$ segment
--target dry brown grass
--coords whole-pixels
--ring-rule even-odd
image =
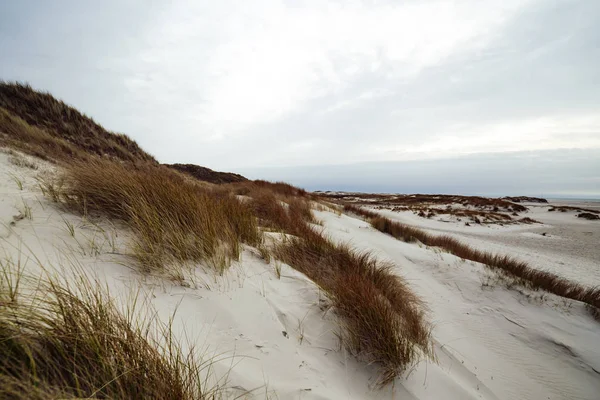
[[[251,189],[245,194],[251,197],[250,203],[258,217],[261,225],[293,235],[275,248],[272,255],[303,273],[317,284],[328,296],[340,319],[342,343],[357,357],[369,363],[375,363],[381,366],[379,384],[385,385],[397,377],[409,366],[422,356],[431,356],[430,328],[424,317],[424,306],[402,278],[392,273],[392,265],[380,263],[370,253],[359,253],[344,245],[336,245],[315,228],[313,215],[310,208],[310,200],[289,195],[289,191],[274,193],[265,184]]]
[[[543,203],[547,204],[548,202],[546,199],[537,197],[525,196],[517,196],[513,197],[509,196],[506,196],[501,199],[516,203],[527,202],[539,203]]]
[[[380,214],[376,212],[357,206],[349,204],[345,204],[344,207],[344,211],[348,213],[352,213],[366,218],[376,218],[380,216]]]
[[[262,190],[260,191],[256,191],[251,194],[251,199],[250,204],[256,216],[258,217],[260,225],[267,228],[285,231],[290,229],[290,217],[286,208],[273,192],[266,190]]]
[[[287,184],[278,183],[274,184],[264,181],[260,181],[263,183],[249,182],[228,186],[224,186],[224,192],[233,191],[234,193],[241,194],[249,198],[248,203],[259,220],[259,224],[267,229],[280,231],[295,234],[306,222],[313,223],[315,222],[314,216],[312,212],[309,197],[297,196],[289,193],[303,192],[303,190]]]
[[[99,214],[125,221],[135,233],[134,253],[144,271],[149,272],[174,263],[183,263],[187,261],[207,261],[221,270],[228,264],[229,260],[238,258],[240,243],[258,244],[260,239],[255,218],[250,207],[230,195],[213,193],[206,190],[165,167],[150,164],[132,165],[100,159],[84,162],[75,162],[67,167],[62,188],[55,190],[55,199],[83,215]]]
[[[446,210],[439,210],[439,213],[444,214],[448,214],[453,215],[459,217],[464,217],[469,218],[475,221],[479,219],[484,220],[495,222],[507,222],[512,221],[511,215],[503,214],[498,212],[488,211],[464,210],[444,209]]]
[[[227,243],[227,249],[235,248],[241,240],[258,246],[255,215],[262,226],[295,235],[275,251],[275,256],[304,273],[329,294],[342,322],[344,342],[353,353],[370,362],[379,363],[382,367],[381,384],[388,383],[402,372],[422,354],[430,355],[429,329],[424,319],[422,305],[403,280],[389,271],[389,266],[380,264],[369,254],[357,254],[347,247],[332,244],[310,225],[314,220],[308,199],[290,195],[290,189],[275,191],[268,184],[253,185],[248,195],[251,199],[242,203],[222,190],[210,195],[192,185],[188,186],[159,167],[145,165],[132,169],[106,160],[70,166],[63,201],[83,213],[100,212],[129,222],[140,239],[136,252],[142,264],[157,267],[165,263],[166,253],[178,260],[201,260],[212,256],[215,251]],[[227,255],[233,256],[231,249]]]
[[[180,164],[162,164],[168,167],[187,174],[201,181],[217,184],[223,184],[248,181],[248,179],[238,174],[227,172],[223,172],[215,171],[211,169],[193,164]]]
[[[321,197],[333,199],[347,203],[351,203],[376,206],[401,207],[408,207],[412,209],[416,207],[420,207],[443,206],[451,204],[458,204],[464,207],[470,207],[480,211],[488,211],[497,212],[501,211],[510,212],[522,212],[527,211],[527,207],[503,199],[482,197],[478,196],[444,195],[410,194],[411,195],[388,194],[378,194],[356,193],[345,194],[325,193],[320,193]]]
[[[390,265],[379,263],[370,253],[358,253],[345,245],[337,245],[328,240],[313,228],[305,226],[304,231],[279,247],[276,252],[277,257],[309,277],[328,294],[336,311],[341,319],[343,329],[341,335],[343,342],[352,353],[369,363],[377,363],[381,369],[380,384],[385,385],[398,376],[421,356],[431,356],[430,329],[424,317],[423,305],[410,289],[403,279],[392,272]]]
[[[419,241],[428,246],[439,247],[456,256],[465,259],[481,263],[492,269],[518,279],[521,284],[529,288],[537,290],[544,290],[559,296],[583,302],[591,306],[600,308],[600,288],[589,288],[549,272],[532,268],[526,263],[510,257],[477,250],[452,237],[444,235],[440,236],[430,234],[420,229],[397,222],[380,216],[376,213],[353,206],[346,206],[345,210],[366,217],[374,228],[406,242]]]
[[[30,126],[45,132],[54,138],[60,139],[83,153],[129,161],[142,161],[156,163],[153,157],[141,149],[137,143],[125,135],[109,132],[90,118],[47,93],[43,93],[32,89],[29,85],[18,83],[9,83],[0,81],[0,107],[24,121]],[[26,138],[32,139],[32,135]],[[2,125],[0,131],[4,130]],[[21,140],[25,139],[22,135]]]
[[[65,140],[53,136],[48,133],[29,124],[20,118],[10,113],[6,110],[0,107],[0,145],[11,147],[45,160],[60,161],[67,161],[75,159],[83,160],[89,158],[86,153]]]
[[[590,209],[578,207],[570,206],[553,206],[547,210],[551,212],[554,211],[566,212],[568,211],[585,212],[589,213],[600,214],[600,210]]]
[[[290,184],[283,182],[272,182],[261,180],[251,181],[253,185],[260,188],[265,188],[269,189],[273,192],[284,196],[293,197],[308,197],[309,195],[305,189],[299,188]]]
[[[47,94],[38,93],[25,85],[0,84],[0,142],[50,160],[61,161],[66,171],[62,179],[41,181],[41,187],[48,196],[68,208],[90,218],[102,216],[123,221],[134,233],[133,252],[143,272],[161,271],[174,263],[207,262],[222,270],[230,260],[239,257],[241,242],[259,247],[266,260],[272,255],[263,245],[259,225],[292,235],[272,253],[308,276],[328,294],[341,321],[343,342],[358,357],[382,367],[381,384],[389,383],[422,355],[431,356],[430,329],[424,317],[424,307],[405,282],[368,253],[358,253],[346,246],[334,244],[313,228],[316,221],[311,210],[311,195],[304,190],[282,182],[255,181],[229,184],[214,188],[203,186],[173,170],[159,165],[125,136],[111,134],[89,119]],[[24,397],[65,396],[120,398],[187,398],[188,390],[196,390],[197,398],[206,397],[197,384],[197,365],[168,350],[166,359],[136,336],[96,291],[77,297],[55,285],[46,290],[51,294],[45,309],[68,321],[62,326],[53,319],[43,320],[49,327],[37,329],[37,309],[29,309],[31,324],[23,331],[4,331],[12,342],[4,349],[8,362],[2,364],[10,377],[1,382],[14,393],[22,389]],[[81,341],[82,347],[78,354],[64,348]],[[20,350],[31,344],[35,350]],[[250,197],[238,200],[236,194]],[[124,336],[130,338],[131,343],[120,339]],[[146,362],[154,363],[145,371]]]
[[[36,290],[23,290],[24,278],[19,268],[3,263],[0,269],[0,398],[21,400],[59,398],[156,399],[214,399],[218,390],[205,388],[206,370],[210,366],[198,360],[192,351],[184,353],[168,325],[162,327],[154,320],[137,316],[133,313],[125,315],[116,307],[108,292],[98,284],[80,275],[75,282],[55,278],[39,281],[35,278]]]
[[[431,218],[437,215],[451,215],[457,217],[459,221],[462,218],[467,218],[472,222],[478,223],[497,224],[526,223],[534,223],[534,219],[526,218],[515,220],[510,215],[500,212],[498,207],[494,206],[486,208],[487,206],[479,210],[474,210],[459,208],[455,208],[448,204],[445,208],[437,208],[428,206],[427,203],[411,203],[406,206],[392,206],[391,208],[385,205],[379,205],[374,207],[377,209],[388,209],[395,212],[407,211],[411,211],[421,217],[426,218]],[[354,213],[366,217],[364,213],[364,208],[360,207],[358,202],[352,203],[345,203],[346,211]],[[512,212],[512,216],[518,216],[517,212]]]

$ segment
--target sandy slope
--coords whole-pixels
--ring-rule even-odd
[[[545,295],[546,301],[542,303],[519,293],[502,288],[482,289],[485,272],[478,264],[463,261],[451,255],[400,242],[369,227],[367,223],[344,216],[338,217],[322,214],[331,235],[341,240],[349,240],[358,248],[376,250],[379,256],[394,261],[399,267],[399,271],[411,282],[413,287],[429,304],[435,326],[434,338],[454,359],[440,365],[451,371],[465,368],[477,377],[479,389],[486,388],[499,398],[547,399],[566,398],[596,398],[600,390],[600,349],[595,345],[600,337],[600,325],[588,317],[582,306],[550,295]]]
[[[523,215],[544,223],[527,225],[477,225],[465,226],[464,222],[451,221],[444,217],[430,219],[422,218],[410,212],[394,212],[387,210],[374,210],[391,219],[423,228],[437,234],[447,234],[463,240],[478,248],[516,256],[527,261],[536,268],[550,271],[587,285],[600,285],[600,221],[593,221],[577,218],[575,212],[548,212],[549,205],[527,204],[530,211]]]
[[[381,257],[392,261],[431,308],[437,362],[420,362],[393,385],[381,390],[371,389],[376,369],[359,362],[339,349],[334,312],[326,310],[324,297],[310,280],[283,264],[281,280],[275,274],[275,263],[266,264],[249,248],[244,251],[240,262],[233,265],[222,277],[200,266],[187,278],[185,287],[161,277],[142,277],[131,267],[132,261],[127,255],[128,231],[122,227],[107,223],[95,225],[60,210],[43,197],[37,188],[36,175],[51,167],[38,161],[38,171],[10,164],[8,155],[0,152],[0,256],[4,259],[20,260],[31,273],[41,274],[40,264],[49,269],[81,270],[99,277],[123,303],[138,290],[156,309],[160,318],[166,322],[175,312],[173,327],[180,337],[185,337],[208,357],[215,357],[211,378],[228,386],[227,398],[251,391],[243,397],[293,399],[596,399],[600,391],[600,325],[591,319],[581,305],[547,295],[544,302],[504,288],[481,288],[486,275],[482,267],[447,254],[398,241],[372,229],[364,221],[328,212],[316,212],[328,232],[335,240],[350,241],[359,249],[373,250]],[[25,211],[25,204],[31,208],[32,219],[24,218],[14,222],[13,216]],[[74,225],[75,236],[71,235],[66,221]],[[22,191],[11,175],[22,181]]]

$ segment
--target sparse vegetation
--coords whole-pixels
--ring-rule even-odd
[[[343,324],[342,339],[347,348],[354,354],[370,363],[375,362],[382,366],[380,384],[389,383],[422,355],[431,356],[429,329],[424,317],[423,305],[400,277],[392,273],[389,265],[380,264],[371,254],[361,254],[344,245],[335,245],[309,224],[314,220],[306,201],[295,198],[288,198],[289,204],[284,203],[273,194],[262,193],[252,203],[261,221],[268,226],[275,227],[292,235],[275,249],[275,256],[306,275],[327,293]]]
[[[17,186],[19,190],[23,190],[23,183],[21,179],[17,176],[13,174],[9,174],[12,180],[14,181]]]
[[[579,214],[578,213],[577,217],[589,220],[600,220],[600,215],[588,212],[583,212]]]
[[[424,195],[420,194],[410,195],[389,195],[356,193],[346,194],[320,193],[321,197],[332,199],[346,205],[355,206],[370,206],[376,209],[385,209],[396,212],[410,211],[423,218],[450,216],[461,222],[463,218],[477,224],[499,224],[532,223],[530,219],[513,219],[519,216],[518,212],[527,212],[527,207],[511,202],[506,199],[489,198],[474,196],[442,195]]]
[[[329,297],[342,325],[341,338],[344,344],[353,354],[369,363],[378,363],[381,367],[380,385],[388,384],[422,356],[431,356],[430,328],[425,318],[424,306],[402,278],[394,274],[390,264],[381,264],[370,253],[358,253],[346,245],[336,245],[320,233],[314,225],[315,220],[307,198],[297,197],[298,193],[306,195],[302,190],[286,184],[271,184],[264,182],[245,186],[244,194],[250,197],[249,204],[253,209],[262,226],[288,234],[285,240],[273,250],[275,257],[303,273],[316,283]],[[280,277],[281,273],[275,261],[276,274]]]
[[[30,220],[32,220],[33,219],[33,215],[31,206],[27,203],[25,199],[22,199],[22,204],[19,208],[19,211],[21,215]]]
[[[600,210],[589,209],[585,208],[569,206],[553,206],[547,210],[550,212],[557,211],[561,212],[574,211],[582,213],[586,212],[584,213],[600,214]]]
[[[13,154],[15,155],[10,156],[8,160],[12,164],[22,168],[27,168],[35,170],[39,168],[38,167],[37,164],[27,159],[21,155],[17,153]]]
[[[518,221],[524,224],[540,224],[542,223],[534,219],[527,217],[523,217],[525,218],[522,218]]]
[[[547,204],[548,202],[546,199],[542,198],[526,196],[521,196],[511,197],[507,196],[502,198],[504,200],[517,203],[526,202],[538,203],[542,203]]]
[[[430,207],[435,205],[440,206],[445,206],[451,204],[461,205],[482,211],[491,211],[495,212],[504,211],[510,211],[523,212],[528,210],[525,206],[511,202],[505,199],[489,198],[477,196],[441,195],[412,194],[408,195],[394,194],[396,195],[380,194],[352,193],[348,194],[320,193],[322,197],[328,198],[343,202],[348,204],[353,203],[367,203],[374,206],[406,207],[408,208],[425,206]]]
[[[481,263],[492,269],[517,277],[524,286],[534,289],[540,289],[567,298],[583,302],[600,309],[600,288],[589,288],[549,272],[531,268],[528,264],[510,257],[477,250],[450,236],[440,236],[429,234],[423,230],[400,223],[381,216],[373,212],[349,205],[346,210],[370,219],[371,225],[378,230],[404,241],[419,241],[427,246],[439,247],[460,258]]]
[[[252,182],[252,185],[261,188],[265,188],[269,189],[274,192],[281,195],[291,197],[309,197],[309,194],[304,189],[296,187],[290,184],[283,182],[272,182],[261,180],[256,180]]]

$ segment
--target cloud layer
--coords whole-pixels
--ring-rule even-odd
[[[190,162],[226,170],[365,163],[450,160],[494,154],[499,166],[513,163],[512,154],[551,154],[560,149],[600,149],[600,25],[600,3],[593,0],[510,0],[486,3],[478,0],[438,1],[280,1],[274,0],[174,1],[110,0],[94,3],[74,1],[48,2],[42,1],[7,2],[0,17],[0,79],[28,81],[37,88],[48,90],[89,114],[110,129],[127,133],[164,162]]]

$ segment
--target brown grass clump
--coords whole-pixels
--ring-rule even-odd
[[[192,352],[184,354],[168,326],[159,326],[151,319],[134,319],[133,315],[124,316],[117,308],[106,290],[81,275],[74,285],[54,279],[40,282],[36,279],[37,291],[22,291],[24,277],[15,268],[3,264],[0,276],[0,398],[21,400],[59,398],[156,399],[203,399],[214,398],[215,390],[206,390],[202,370],[209,367],[196,359]]]
[[[263,184],[256,185],[255,182],[246,183],[240,186],[234,186],[230,189],[238,193],[242,192],[246,196],[251,199],[247,202],[258,218],[260,225],[268,229],[281,231],[286,233],[295,234],[302,229],[307,222],[311,223],[315,221],[311,208],[310,200],[307,198],[284,194],[282,193],[288,193],[287,189],[284,191],[278,191],[273,188],[281,187],[294,188],[289,190],[302,190],[289,185],[283,186],[279,183],[269,187],[270,183],[263,181]]]
[[[290,229],[290,217],[286,208],[273,192],[266,190],[263,190],[252,193],[252,200],[250,201],[250,205],[258,218],[260,225],[268,228],[285,231]]]
[[[378,230],[389,234],[403,241],[408,243],[415,242],[423,237],[422,233],[426,233],[416,228],[402,224],[397,224],[390,220],[386,218],[377,216],[371,220],[371,224],[374,228]]]
[[[516,203],[526,202],[541,203],[548,203],[547,199],[537,197],[523,196],[517,196],[513,197],[509,196],[506,196],[501,199]]]
[[[267,188],[278,194],[285,196],[296,197],[307,197],[308,193],[305,189],[299,188],[290,184],[283,182],[272,182],[261,180],[256,180],[251,183],[255,186],[261,188]]]
[[[87,159],[88,155],[83,151],[65,140],[53,136],[48,133],[29,124],[20,118],[10,113],[6,110],[0,107],[0,145],[12,147],[42,159],[58,161],[78,159],[80,160]]]
[[[551,212],[554,211],[566,212],[569,211],[585,212],[587,213],[600,214],[600,210],[590,209],[578,207],[570,206],[553,206],[547,210]]]
[[[156,163],[155,159],[150,155],[142,150],[137,143],[125,135],[109,132],[90,118],[49,94],[36,91],[28,85],[19,83],[9,83],[0,81],[0,107],[23,120],[29,125],[47,133],[52,137],[61,139],[84,153],[128,161],[143,161]]]
[[[430,330],[424,316],[424,306],[409,288],[405,281],[391,271],[391,265],[379,263],[370,253],[358,253],[345,245],[337,245],[327,239],[310,224],[315,221],[307,199],[277,195],[263,187],[247,194],[253,198],[250,202],[262,225],[293,235],[274,249],[274,256],[306,275],[327,293],[340,319],[342,331],[340,335],[345,346],[354,354],[369,363],[377,363],[381,368],[380,384],[385,385],[398,376],[421,356],[431,356]]]
[[[300,237],[292,238],[277,249],[276,254],[280,259],[306,275],[322,288],[329,296],[336,311],[341,318],[343,330],[341,334],[343,342],[351,352],[369,363],[377,363],[381,368],[380,384],[385,385],[398,376],[422,355],[431,356],[430,329],[424,318],[423,306],[419,299],[412,293],[403,279],[392,273],[389,265],[381,264],[370,253],[358,253],[343,245],[335,245],[312,228],[306,225]]]
[[[578,213],[577,217],[589,220],[600,220],[600,215],[591,213],[589,212],[583,212],[579,214]]]
[[[350,213],[351,213],[367,218],[376,218],[380,215],[376,212],[370,211],[367,209],[349,204],[345,204],[344,207],[344,211]]]
[[[469,210],[450,210],[448,209],[441,212],[453,215],[459,217],[466,217],[475,220],[480,218],[486,220],[496,222],[505,222],[512,221],[511,216],[497,212]]]
[[[168,167],[187,174],[199,180],[216,184],[222,184],[248,181],[248,179],[238,174],[227,172],[223,172],[215,171],[211,169],[193,164],[162,164]]]
[[[538,221],[529,217],[526,217],[519,219],[519,222],[526,224],[540,224],[542,223]]]
[[[448,235],[439,236],[430,234],[420,229],[397,222],[378,215],[370,220],[372,226],[376,229],[407,242],[419,241],[428,246],[439,247],[458,257],[481,263],[492,269],[519,279],[521,284],[532,289],[541,289],[559,296],[587,303],[591,306],[600,308],[600,288],[588,288],[564,278],[549,272],[532,268],[526,263],[515,259],[509,256],[504,256],[477,250]]]
[[[239,243],[257,244],[260,238],[255,218],[250,208],[232,196],[224,194],[217,195],[205,190],[165,167],[146,164],[133,166],[106,160],[91,160],[87,162],[74,163],[66,168],[65,182],[60,194],[56,197],[70,208],[84,214],[96,213],[125,221],[136,234],[134,253],[143,269],[147,272],[161,268],[169,263],[191,261],[209,261],[220,269],[224,268],[229,259],[239,257]]]

